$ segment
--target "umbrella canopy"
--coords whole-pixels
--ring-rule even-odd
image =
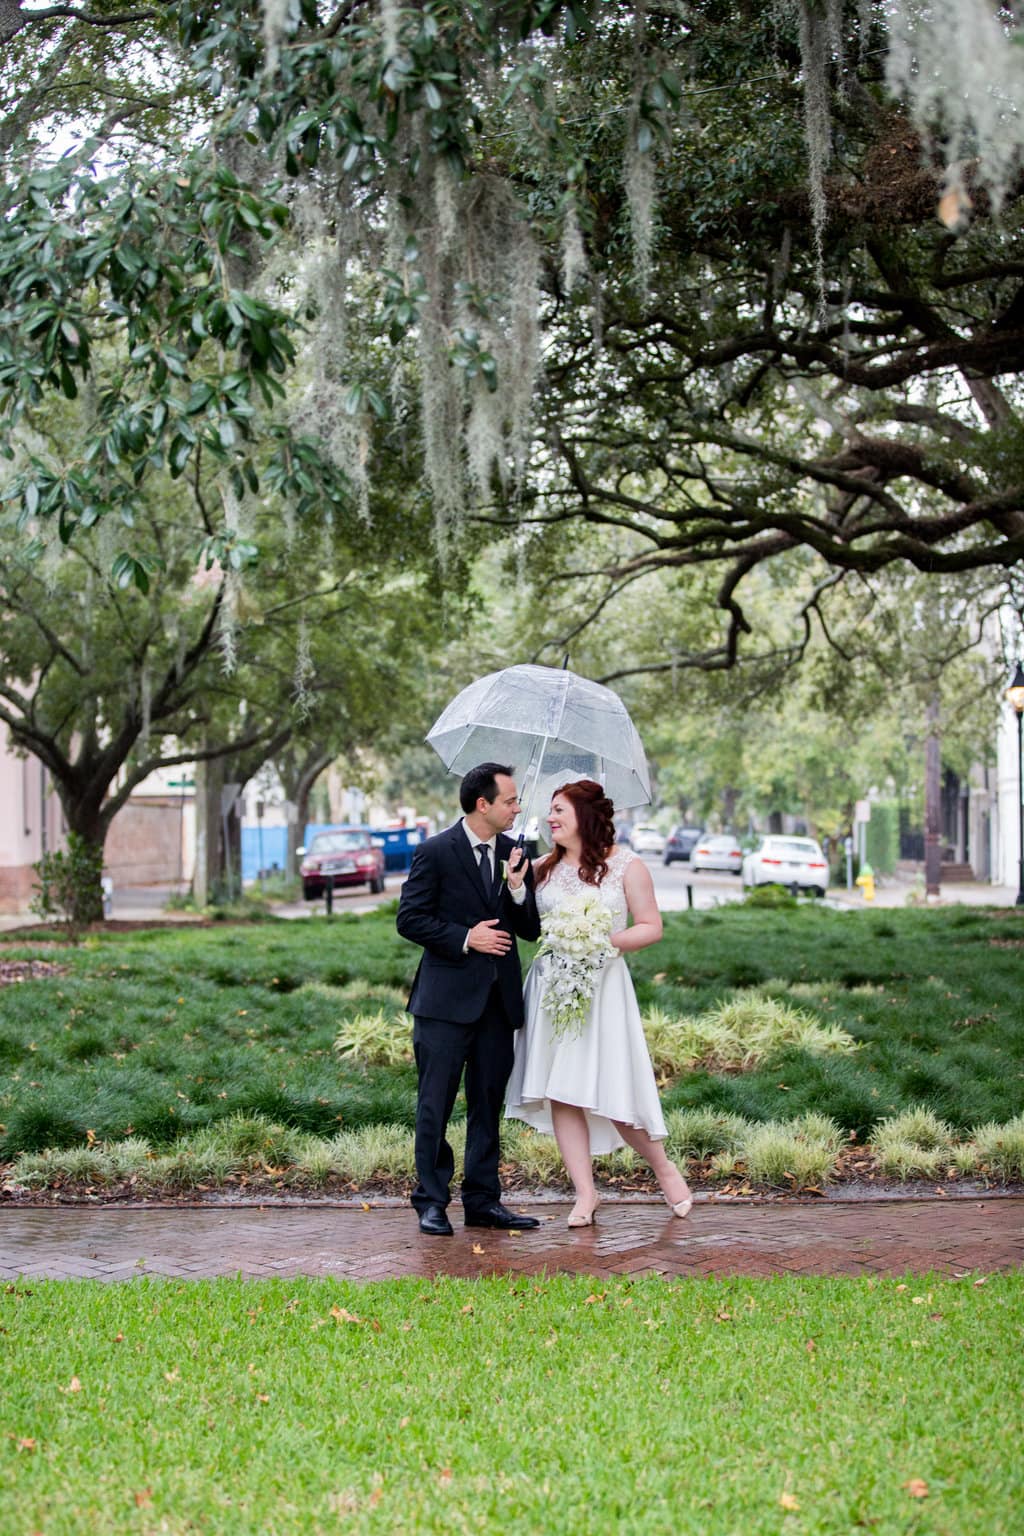
[[[651,798],[645,751],[622,700],[610,689],[566,670],[524,663],[486,675],[463,689],[441,714],[426,738],[450,771],[461,774],[482,761],[507,762],[527,778],[521,782],[524,824],[537,792],[550,793],[571,778],[592,777],[600,782],[618,810],[648,804]]]

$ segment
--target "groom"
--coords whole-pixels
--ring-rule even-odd
[[[466,1080],[467,1132],[462,1198],[465,1226],[523,1230],[539,1226],[537,1219],[516,1214],[502,1205],[499,1178],[499,1121],[512,1064],[514,1033],[524,1019],[521,973],[515,935],[533,941],[541,933],[531,870],[507,834],[520,808],[511,767],[486,762],[470,770],[460,782],[461,821],[418,846],[401,893],[397,923],[399,934],[424,949],[407,1007],[414,1017],[413,1042],[418,1075],[415,1150],[418,1184],[412,1196],[422,1233],[447,1237],[453,1230],[446,1213],[455,1158],[445,1135],[463,1071]]]

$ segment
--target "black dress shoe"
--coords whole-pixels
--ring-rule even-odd
[[[421,1231],[427,1235],[444,1236],[453,1235],[453,1228],[446,1214],[444,1207],[438,1204],[430,1204],[419,1211],[419,1226]]]
[[[464,1226],[519,1231],[533,1229],[540,1226],[539,1220],[530,1216],[517,1214],[498,1202],[493,1205],[465,1212]]]

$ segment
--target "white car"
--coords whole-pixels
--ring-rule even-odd
[[[827,862],[820,846],[815,840],[801,837],[771,835],[765,837],[760,848],[743,859],[742,878],[744,886],[755,887],[768,884],[779,884],[794,890],[808,890],[819,896],[824,896],[827,892],[829,871]]]
[[[690,856],[690,867],[694,870],[706,870],[727,871],[736,875],[740,875],[742,860],[742,850],[738,840],[733,834],[716,834],[701,837],[692,850]]]
[[[660,855],[664,852],[665,844],[665,837],[656,827],[646,824],[638,824],[633,827],[630,834],[630,845],[635,852]]]

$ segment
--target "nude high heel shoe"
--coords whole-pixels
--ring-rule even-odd
[[[581,1212],[578,1203],[570,1213],[567,1219],[567,1226],[572,1229],[587,1227],[595,1225],[596,1211],[600,1200],[596,1200],[589,1212]]]
[[[663,1194],[675,1217],[681,1219],[687,1217],[693,1205],[693,1195],[686,1181],[676,1167],[676,1172],[683,1181],[688,1193],[679,1201],[672,1201],[667,1194]]]

